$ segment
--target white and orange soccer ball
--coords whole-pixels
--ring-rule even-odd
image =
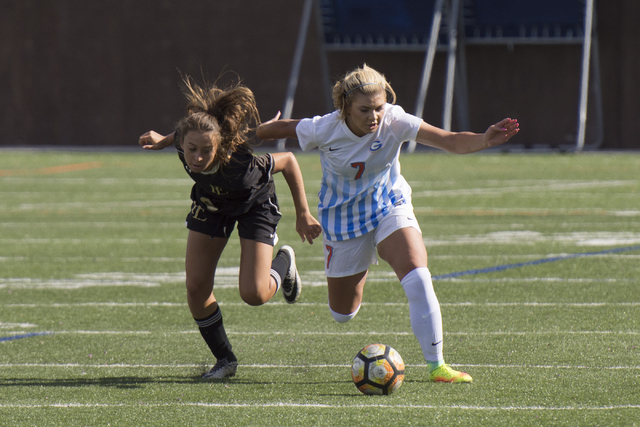
[[[371,344],[359,351],[353,360],[351,371],[353,381],[358,390],[367,395],[387,395],[391,394],[399,389],[404,379],[405,367],[403,360],[398,352],[390,346],[382,344]]]

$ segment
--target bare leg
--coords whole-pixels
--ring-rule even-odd
[[[190,230],[188,238],[185,265],[186,277],[187,299],[190,311],[194,318],[199,319],[205,318],[209,316],[217,310],[218,305],[213,293],[213,287],[216,268],[221,255],[229,239],[221,238],[215,238],[211,239],[209,236]]]
[[[270,275],[273,252],[273,247],[264,243],[240,238],[241,252],[239,282],[239,289],[241,297],[247,304],[254,306],[259,306],[269,301],[274,295],[277,289],[275,279]]]
[[[391,266],[400,281],[410,272],[416,268],[423,267],[427,267],[427,252],[423,242],[421,233],[416,229],[412,227],[406,227],[395,231],[381,242],[377,246],[379,256]]]
[[[362,301],[363,291],[368,271],[368,270],[351,276],[341,277],[327,277],[328,287],[328,291],[329,305],[332,310],[338,313],[346,315],[353,313],[357,311]]]

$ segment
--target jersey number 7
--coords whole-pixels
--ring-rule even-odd
[[[361,178],[365,169],[365,162],[353,162],[355,163],[351,163],[351,167],[358,169],[355,177],[356,180]]]

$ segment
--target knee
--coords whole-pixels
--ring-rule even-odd
[[[213,283],[209,283],[205,281],[192,279],[187,278],[186,284],[187,296],[189,301],[198,302],[205,302],[210,296],[212,292],[213,288]]]
[[[247,304],[251,306],[260,306],[266,303],[269,300],[266,300],[257,295],[248,296],[246,295],[241,295],[243,301]]]
[[[270,300],[270,297],[266,294],[257,290],[243,290],[241,287],[240,292],[241,299],[247,304],[251,306],[259,306],[264,304]]]
[[[349,314],[342,314],[335,312],[329,305],[329,309],[334,319],[339,323],[345,323],[349,321],[356,316],[359,310],[361,305],[358,305],[358,306],[355,311]]]

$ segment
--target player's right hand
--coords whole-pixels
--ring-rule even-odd
[[[172,140],[170,142],[168,136],[164,136],[152,130],[147,132],[140,136],[139,140],[139,144],[143,149],[152,150],[161,150],[172,144]]]

